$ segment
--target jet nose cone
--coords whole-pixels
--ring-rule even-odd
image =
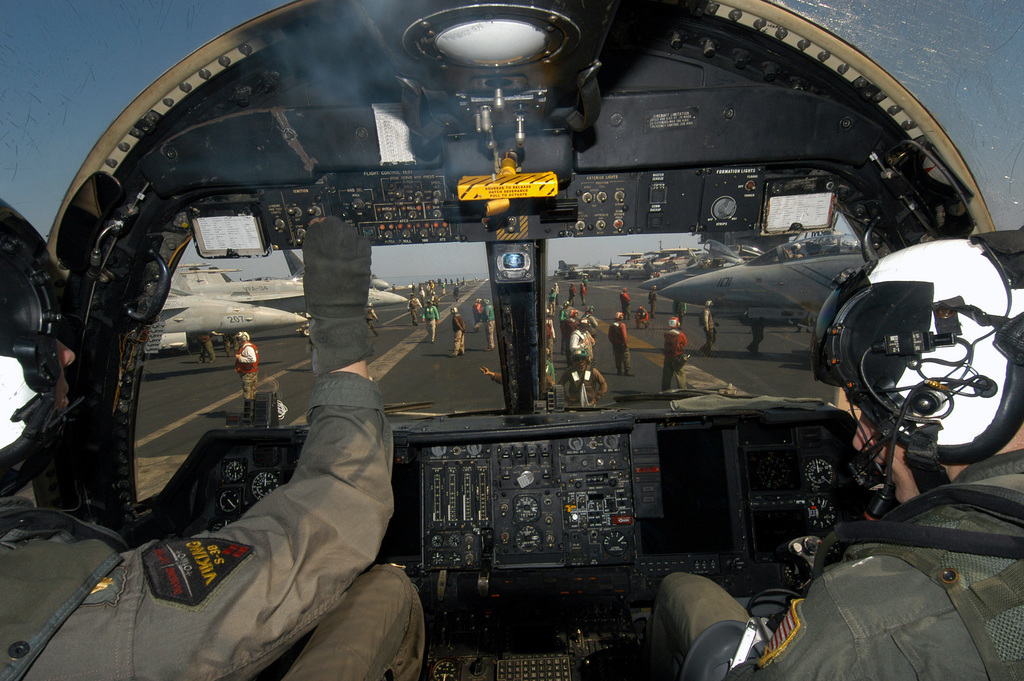
[[[673,284],[661,291],[661,296],[680,302],[703,305],[707,300],[715,298],[718,277],[714,283],[701,281],[702,277],[696,277]]]
[[[379,302],[374,303],[377,305],[392,305],[407,304],[407,298],[395,293],[387,292],[379,292]]]

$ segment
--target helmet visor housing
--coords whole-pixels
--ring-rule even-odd
[[[59,316],[53,291],[45,268],[47,260],[46,244],[41,237],[18,212],[0,200],[0,306],[5,312],[4,323],[0,325],[0,403],[2,407],[0,435],[0,465],[9,465],[29,456],[43,438],[46,424],[55,424],[59,421],[52,417],[57,383],[61,373],[55,336]],[[47,399],[35,400],[36,395],[45,395]]]
[[[1024,420],[1024,373],[992,344],[1000,321],[1024,312],[1024,295],[1015,302],[998,267],[981,247],[964,240],[944,240],[913,246],[881,259],[874,268],[865,268],[847,280],[823,305],[813,340],[812,361],[816,379],[841,387],[877,426],[899,427],[903,439],[919,425],[938,424],[937,456],[943,463],[969,463],[990,456],[1011,440]]]

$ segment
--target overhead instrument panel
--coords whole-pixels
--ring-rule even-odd
[[[493,241],[643,234],[747,232],[776,235],[828,228],[833,224],[838,201],[845,201],[847,210],[858,212],[853,188],[837,177],[797,170],[767,174],[763,166],[675,169],[626,172],[576,173],[552,197],[513,199],[504,203],[484,200],[463,201],[455,193],[454,179],[439,171],[415,169],[333,173],[308,186],[262,189],[250,194],[229,194],[199,199],[174,216],[174,227],[195,229],[198,248],[204,257],[239,257],[263,255],[270,249],[300,249],[310,224],[333,214],[355,227],[374,245]]]

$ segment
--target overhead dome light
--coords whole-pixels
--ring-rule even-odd
[[[536,8],[510,5],[490,5],[458,8],[427,17],[413,24],[405,31],[404,42],[409,52],[449,63],[474,67],[504,67],[528,63],[551,57],[562,50],[571,49],[578,41],[579,31],[573,22],[556,12],[542,11]]]
[[[511,19],[469,21],[448,28],[438,34],[435,40],[435,49],[448,58],[461,63],[499,67],[536,60],[549,54],[549,32],[530,23]]]

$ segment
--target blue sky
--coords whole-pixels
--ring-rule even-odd
[[[274,0],[175,1],[171,0],[0,0],[0,196],[23,214],[43,233],[48,233],[62,199],[85,157],[110,123],[150,83],[191,52],[228,29],[281,3]]]
[[[271,0],[0,0],[0,197],[17,208],[44,234],[49,232],[58,207],[80,165],[106,127],[137,94],[184,56],[228,29],[281,3]],[[1024,200],[1017,177],[1024,169],[1024,3],[1001,0],[932,0],[925,2],[906,0],[778,0],[781,4],[804,14],[853,43],[888,69],[930,109],[957,143],[980,184],[998,226],[1014,229],[1024,224]],[[550,258],[583,263],[606,261],[624,248],[600,239],[552,244]],[[658,238],[633,240],[630,251],[657,247]],[[690,239],[671,236],[665,247],[690,244]]]

